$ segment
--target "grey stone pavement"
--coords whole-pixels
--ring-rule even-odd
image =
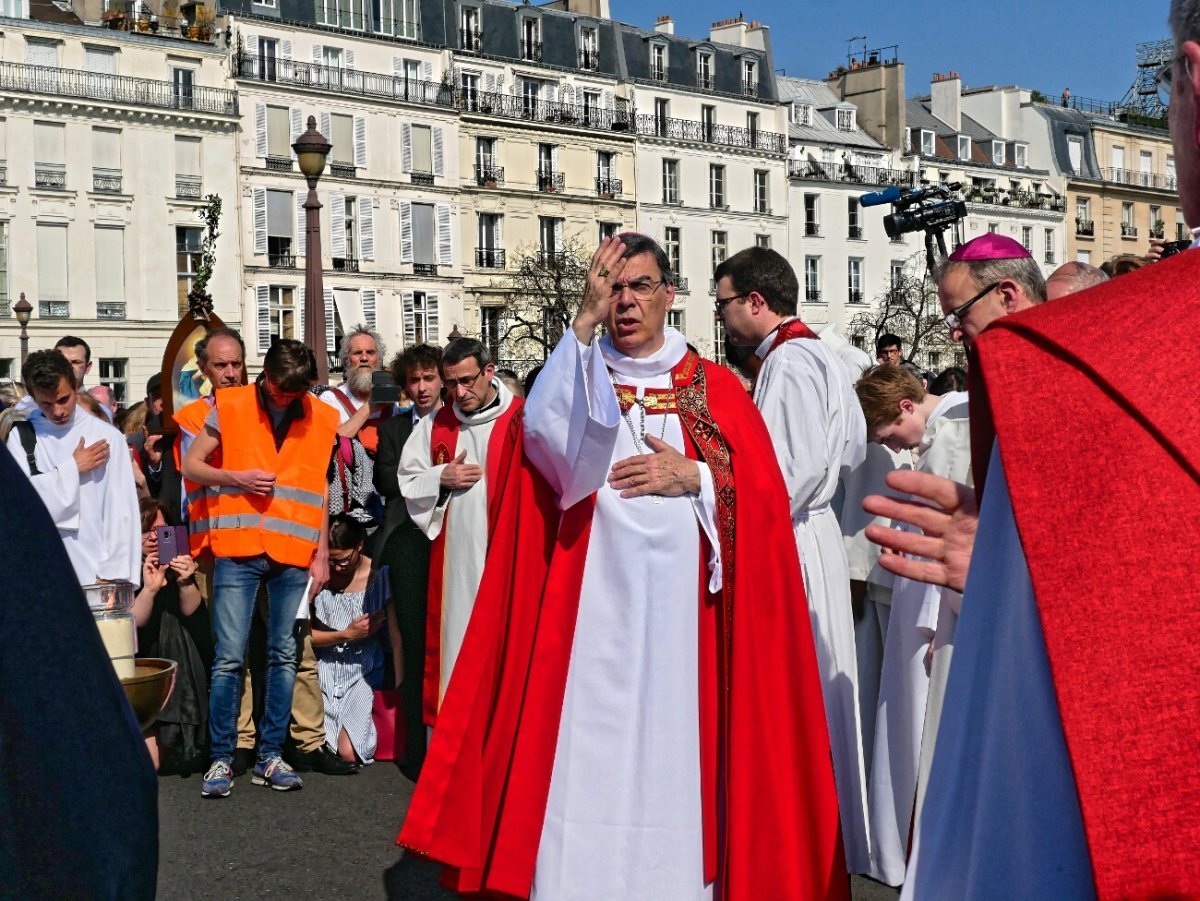
[[[405,901],[441,901],[457,897],[438,886],[439,867],[407,857],[393,844],[412,793],[412,784],[390,763],[380,762],[353,776],[338,778],[306,773],[304,790],[282,794],[251,783],[248,775],[237,778],[231,797],[214,801],[200,798],[200,775],[160,777],[160,860],[158,890],[159,899],[235,899],[284,898],[294,901],[310,899],[393,899]],[[899,894],[886,887],[857,878],[852,881],[854,901],[893,901]]]

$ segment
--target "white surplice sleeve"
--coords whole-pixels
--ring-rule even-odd
[[[786,346],[771,355],[759,377],[767,376],[759,386],[755,399],[765,421],[785,480],[793,517],[816,505],[820,493],[829,478],[830,441],[843,430],[831,422],[831,399],[822,361],[810,354],[792,354]]]
[[[430,415],[422,418],[414,428],[401,453],[398,474],[399,487],[412,520],[430,540],[435,539],[441,532],[452,493],[443,493],[440,479],[446,464],[433,465],[430,450],[434,416]]]
[[[714,484],[709,466],[705,463],[697,461],[700,475],[701,488],[698,496],[692,498],[692,504],[699,524],[704,532],[709,544],[710,550],[709,566],[710,578],[708,589],[710,593],[717,593],[723,585],[723,573],[720,538],[717,526],[717,509]]]
[[[545,364],[526,403],[524,420],[525,448],[530,460],[555,489],[559,497],[559,508],[564,511],[599,490],[607,481],[620,423],[620,409],[602,356],[594,344],[582,345],[571,331],[559,343]]]
[[[971,485],[970,469],[971,465],[970,438],[970,427],[964,402],[960,416],[944,416],[934,425],[932,439],[928,448],[921,457],[916,470],[950,479],[961,484]],[[936,631],[942,607],[947,607],[957,615],[961,609],[962,595],[950,589],[926,585],[918,625],[932,633]]]
[[[79,532],[80,524],[80,475],[73,457],[69,456],[60,466],[48,470],[39,462],[40,475],[31,477],[31,483],[38,494],[58,529],[65,531]],[[28,476],[30,472],[17,428],[14,427],[8,436],[7,445],[9,451],[23,472]]]
[[[110,456],[104,468],[103,483],[103,528],[101,534],[101,552],[97,560],[96,578],[129,581],[136,585],[141,579],[141,520],[137,492],[123,437],[112,428],[112,435],[106,436],[110,447]]]

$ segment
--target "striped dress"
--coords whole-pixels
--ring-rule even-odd
[[[373,763],[377,742],[377,734],[372,720],[373,692],[380,686],[384,665],[383,639],[387,632],[383,629],[362,641],[316,647],[318,675],[323,697],[326,740],[335,750],[341,730],[345,730],[359,758],[365,763]],[[314,614],[319,621],[334,631],[345,629],[357,617],[386,609],[390,596],[387,566],[371,574],[366,591],[335,593],[325,588],[314,598]]]

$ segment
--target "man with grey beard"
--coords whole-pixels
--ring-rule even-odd
[[[369,527],[382,522],[382,505],[373,487],[373,462],[378,446],[378,426],[397,411],[396,404],[372,405],[370,401],[373,373],[382,368],[386,348],[377,333],[365,325],[358,325],[343,336],[339,349],[343,370],[343,384],[321,394],[321,399],[340,413],[338,448],[330,474],[330,514],[347,512]]]

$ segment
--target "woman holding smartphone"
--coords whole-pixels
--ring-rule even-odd
[[[154,498],[142,498],[139,503],[142,531],[142,583],[134,602],[133,611],[138,630],[138,657],[159,657],[174,660],[178,665],[173,691],[156,724],[147,732],[147,746],[156,768],[187,771],[197,767],[202,770],[207,760],[208,665],[211,660],[211,630],[195,579],[196,562],[187,552],[186,529],[172,525],[166,508]]]

